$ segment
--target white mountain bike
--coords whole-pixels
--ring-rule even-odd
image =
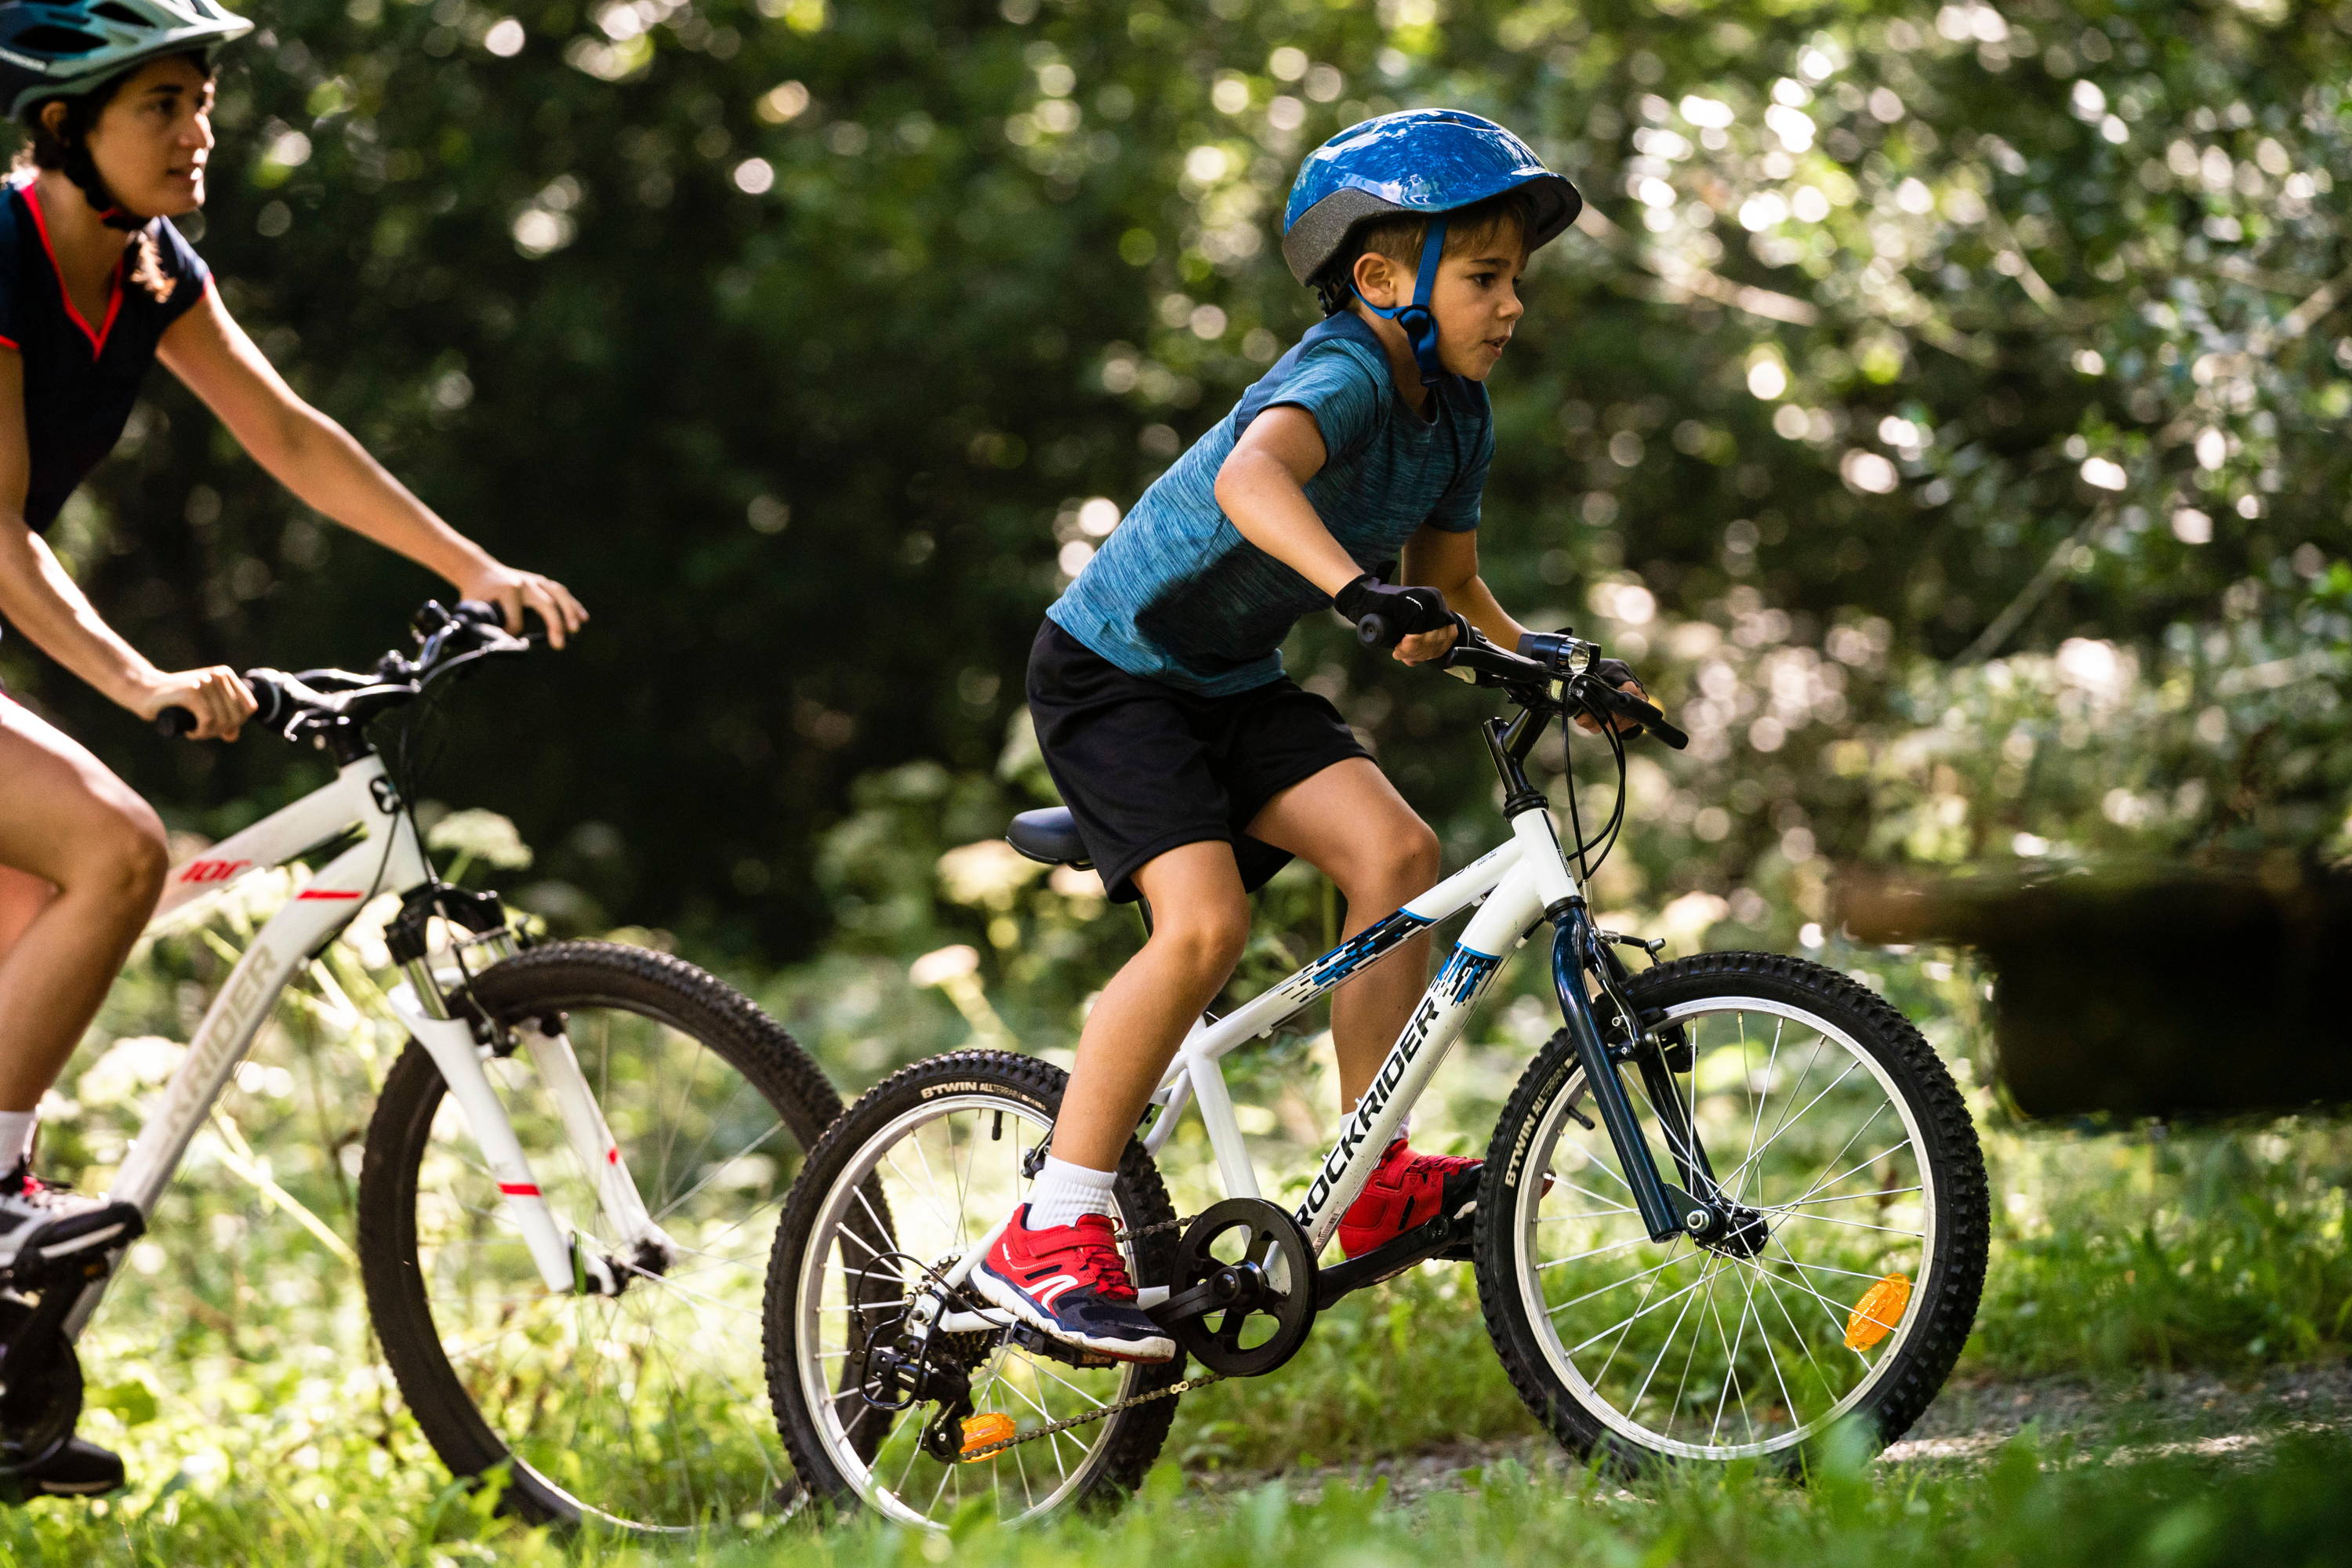
[[[1988,1191],[1975,1131],[1948,1072],[1916,1030],[1875,993],[1822,965],[1764,953],[1711,952],[1655,965],[1655,947],[1595,929],[1580,887],[1622,820],[1624,744],[1607,714],[1628,714],[1675,746],[1685,740],[1653,708],[1590,674],[1595,646],[1562,637],[1544,663],[1506,652],[1466,631],[1445,663],[1507,696],[1517,713],[1484,723],[1511,838],[1258,997],[1190,1031],[1124,1154],[1114,1192],[1121,1247],[1145,1307],[1184,1352],[1165,1365],[1113,1364],[1052,1339],[979,1299],[966,1284],[1043,1160],[1066,1079],[1055,1067],[1008,1052],[957,1052],[904,1068],[852,1105],[812,1153],[777,1231],[766,1310],[770,1394],[807,1490],[936,1530],[972,1504],[1010,1521],[1133,1487],[1160,1451],[1180,1394],[1226,1376],[1265,1374],[1289,1360],[1335,1300],[1433,1258],[1471,1259],[1489,1333],[1518,1393],[1565,1447],[1627,1469],[1666,1457],[1793,1465],[1831,1426],[1850,1421],[1880,1444],[1907,1429],[1941,1386],[1972,1323],[1987,1258]],[[1288,1208],[1265,1202],[1219,1062],[1404,942],[1463,910],[1475,910],[1378,1075]],[[1356,1259],[1318,1258],[1507,956],[1547,925],[1563,1026],[1534,1058],[1495,1127],[1484,1163],[1429,1222]],[[1595,838],[1567,849],[1523,764],[1549,721],[1601,718],[1619,767],[1618,807]],[[1152,1158],[1196,1105],[1227,1197],[1178,1221]],[[1033,858],[1083,866],[1087,855],[1066,810],[1024,813],[1009,837]],[[1619,946],[1648,946],[1654,968],[1630,974]]]
[[[760,1296],[776,1215],[801,1157],[840,1108],[823,1074],[787,1033],[731,988],[676,958],[608,942],[523,943],[496,898],[442,883],[425,855],[398,780],[370,737],[369,721],[417,701],[454,672],[530,646],[503,631],[488,605],[420,611],[415,656],[386,654],[373,671],[247,672],[261,708],[253,722],[329,752],[339,769],[332,782],[174,868],[156,918],[165,919],[256,869],[327,857],[236,962],[109,1193],[125,1225],[102,1248],[21,1265],[0,1299],[0,1474],[36,1465],[70,1436],[83,1392],[73,1343],[279,994],[376,893],[401,895],[386,944],[404,973],[389,1003],[413,1038],[387,1075],[366,1136],[358,1194],[358,1247],[372,1318],[407,1405],[442,1458],[460,1477],[502,1471],[507,1505],[533,1519],[681,1531],[776,1508],[795,1491],[762,1409],[757,1337]],[[193,718],[175,709],[161,727],[185,733]]]

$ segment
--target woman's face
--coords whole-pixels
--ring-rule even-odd
[[[87,146],[101,179],[119,203],[137,217],[178,216],[202,206],[205,198],[205,166],[215,140],[211,124],[214,90],[210,79],[190,58],[174,58],[152,61],[134,73],[100,112],[87,139]]]

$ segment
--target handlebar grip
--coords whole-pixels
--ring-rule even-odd
[[[157,733],[167,739],[178,739],[190,735],[197,727],[197,717],[188,709],[175,705],[164,708],[156,716],[153,722]]]
[[[1603,704],[1617,712],[1636,720],[1642,726],[1672,749],[1680,750],[1686,748],[1690,739],[1688,734],[1668,721],[1661,710],[1650,703],[1623,691],[1611,690],[1595,682],[1593,687],[1599,693]]]
[[[1357,633],[1359,643],[1367,647],[1392,647],[1401,640],[1400,636],[1391,631],[1386,617],[1377,613],[1363,616],[1357,625]]]
[[[1645,727],[1664,743],[1672,749],[1679,751],[1686,748],[1690,740],[1689,735],[1661,717],[1655,720],[1645,721]]]

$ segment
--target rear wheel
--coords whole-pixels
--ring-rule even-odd
[[[768,1289],[766,1344],[771,1395],[796,1469],[811,1494],[842,1502],[861,1501],[901,1523],[942,1530],[969,1505],[1008,1524],[1131,1491],[1159,1453],[1175,1409],[1171,1395],[1056,1433],[1043,1428],[1173,1384],[1183,1363],[1080,1367],[991,1323],[966,1291],[956,1303],[964,1325],[934,1334],[913,1372],[895,1373],[897,1390],[877,1403],[882,1366],[914,1351],[905,1329],[908,1303],[1023,1201],[1032,1163],[1048,1140],[1067,1076],[1050,1065],[1017,1054],[970,1051],[928,1059],[887,1079],[844,1113],[812,1155],[778,1229]],[[1130,1140],[1114,1185],[1115,1222],[1127,1230],[1171,1220],[1173,1212],[1150,1156]],[[923,1441],[924,1428],[946,1414],[952,1432],[962,1392],[982,1432],[1030,1437],[992,1458],[961,1464]],[[1172,1230],[1125,1244],[1129,1272],[1139,1286],[1166,1284],[1176,1249]]]
[[[483,972],[472,994],[502,1028],[559,1019],[647,1207],[681,1255],[661,1271],[625,1270],[620,1294],[549,1293],[429,1054],[412,1042],[390,1073],[368,1132],[360,1189],[358,1242],[371,1313],[405,1401],[444,1462],[460,1477],[506,1468],[507,1505],[532,1520],[569,1522],[589,1518],[646,1531],[688,1530],[778,1509],[797,1494],[768,1416],[759,1369],[760,1300],[773,1232],[791,1181],[840,1103],[821,1072],[782,1028],[734,990],[682,961],[617,944],[580,942],[542,946]],[[613,1251],[597,1196],[523,1050],[486,1062],[557,1223],[599,1257]]]
[[[1899,1437],[1938,1392],[1972,1323],[1987,1260],[1988,1187],[1974,1127],[1947,1070],[1916,1030],[1877,994],[1830,969],[1786,957],[1725,952],[1675,961],[1633,978],[1629,1000],[1667,1039],[1664,1060],[1622,1073],[1665,1179],[1705,1197],[1708,1183],[1677,1168],[1671,1128],[1687,1126],[1738,1223],[1715,1242],[1649,1241],[1564,1031],[1531,1065],[1498,1122],[1484,1172],[1474,1245],[1486,1323],[1516,1387],[1566,1447],[1634,1466],[1660,1457],[1798,1460],[1809,1444],[1841,1422],[1859,1422],[1876,1445]]]

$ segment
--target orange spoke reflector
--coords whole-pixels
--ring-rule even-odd
[[[1017,1424],[1011,1415],[991,1412],[977,1415],[964,1420],[961,1426],[961,1453],[970,1455],[976,1449],[1011,1438],[1017,1435]],[[966,1458],[959,1461],[964,1463],[981,1462],[976,1458]],[[995,1455],[983,1456],[992,1459]]]
[[[1885,1276],[1869,1288],[1850,1314],[1843,1340],[1847,1348],[1858,1351],[1869,1348],[1883,1341],[1899,1323],[1911,1292],[1911,1283],[1907,1277],[1900,1273]]]

